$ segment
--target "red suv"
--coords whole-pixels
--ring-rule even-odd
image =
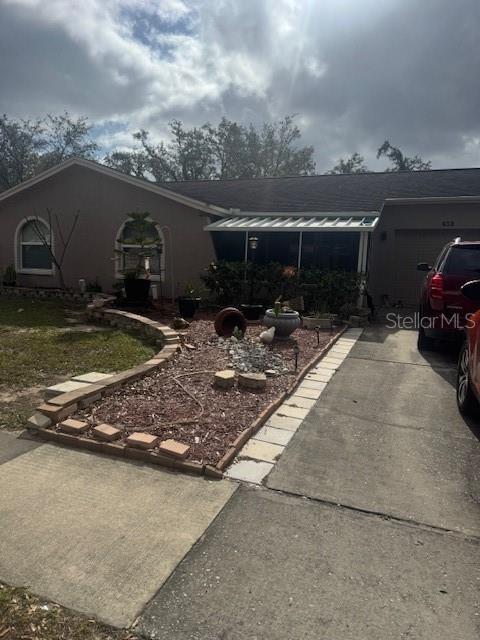
[[[435,339],[454,338],[460,337],[465,326],[467,315],[475,312],[478,308],[478,303],[468,298],[462,293],[461,288],[466,282],[480,278],[480,241],[476,242],[468,241],[462,242],[459,237],[443,248],[433,266],[423,263],[417,265],[417,270],[429,272],[423,284],[421,295],[419,317],[418,348],[422,350],[433,348]]]
[[[462,288],[462,294],[471,301],[479,310],[468,318],[466,325],[466,339],[461,349],[458,364],[456,392],[457,402],[460,412],[465,415],[478,417],[479,413],[480,387],[480,280],[475,280],[465,284]]]

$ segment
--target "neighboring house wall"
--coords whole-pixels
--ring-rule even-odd
[[[373,297],[376,305],[380,304],[383,295],[387,295],[391,304],[401,300],[403,305],[413,306],[418,304],[420,288],[425,274],[416,270],[417,262],[428,262],[432,264],[442,247],[457,236],[467,240],[480,240],[480,203],[463,204],[423,204],[385,205],[378,224],[371,238],[368,288]]]
[[[168,227],[171,232],[173,251],[173,281],[177,294],[182,291],[186,281],[198,282],[201,272],[215,257],[212,239],[202,228],[210,219],[206,214],[157,194],[81,166],[72,166],[38,183],[0,203],[0,268],[4,269],[8,264],[15,264],[15,236],[19,223],[26,218],[37,215],[46,220],[48,207],[64,220],[63,229],[68,230],[76,212],[80,211],[80,217],[64,262],[63,270],[67,286],[78,287],[79,278],[90,280],[98,279],[104,291],[110,291],[115,280],[114,248],[117,235],[129,212],[149,211],[152,220],[162,227]],[[58,275],[19,274],[18,280],[21,285],[50,287],[58,285]],[[163,284],[163,294],[169,298],[172,283],[170,241],[168,231],[164,230],[165,244],[165,278]],[[57,250],[60,242],[55,237]]]

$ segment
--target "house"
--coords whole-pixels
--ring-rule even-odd
[[[444,243],[459,235],[467,239],[480,239],[480,169],[435,170],[418,172],[380,173],[165,183],[161,185],[128,176],[94,162],[73,158],[0,194],[0,268],[14,263],[20,285],[49,287],[58,285],[58,276],[43,243],[38,239],[38,225],[55,246],[60,246],[59,232],[67,230],[77,211],[80,215],[63,267],[66,284],[76,288],[79,279],[97,280],[107,292],[129,264],[129,251],[134,256],[136,247],[128,226],[127,214],[132,211],[149,211],[152,238],[160,240],[163,249],[152,263],[152,278],[167,296],[180,294],[187,282],[197,280],[200,273],[213,259],[245,260],[249,258],[249,237],[259,238],[255,259],[260,262],[276,261],[301,268],[340,269],[368,272],[368,287],[377,303],[388,298],[392,302],[416,305],[421,274],[416,271],[416,262],[433,260]],[[49,228],[48,209],[58,216],[64,229],[58,229],[53,217]],[[126,248],[121,260],[113,257],[118,248]]]

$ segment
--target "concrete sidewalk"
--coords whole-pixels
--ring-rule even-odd
[[[212,521],[237,488],[231,483],[206,480],[51,445],[44,445],[0,465],[0,579],[11,585],[28,587],[36,594],[116,626],[128,626]]]

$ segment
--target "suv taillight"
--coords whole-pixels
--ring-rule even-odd
[[[443,287],[444,283],[442,274],[437,273],[432,277],[430,285],[430,295],[429,293],[431,307],[435,310],[442,310],[444,306],[444,291]]]

